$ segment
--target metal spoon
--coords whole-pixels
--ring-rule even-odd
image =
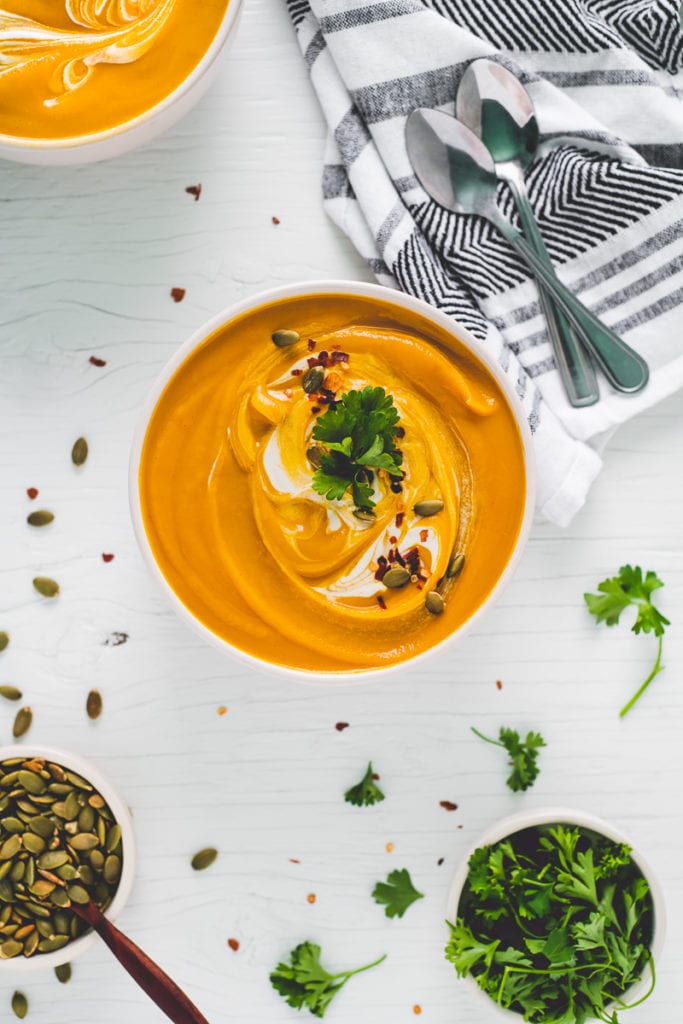
[[[508,183],[513,194],[524,233],[538,255],[553,268],[528,197],[523,173],[534,159],[538,145],[539,131],[531,98],[517,77],[500,64],[484,58],[472,62],[465,71],[458,89],[456,107],[457,118],[480,138],[493,158],[497,176]],[[545,289],[541,286],[540,299],[557,365],[571,405],[581,407],[593,404],[599,400],[599,390],[593,366],[581,342],[584,336],[577,334]]]
[[[515,249],[550,293],[573,325],[585,335],[586,343],[608,379],[615,389],[626,392],[637,392],[645,386],[649,376],[646,362],[575,297],[499,210],[495,201],[497,182],[494,163],[487,149],[474,133],[456,119],[442,112],[422,107],[410,114],[406,126],[406,143],[409,157],[418,179],[431,198],[453,212],[476,214],[488,219]]]

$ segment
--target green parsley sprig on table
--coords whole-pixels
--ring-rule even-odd
[[[597,623],[604,622],[608,627],[617,624],[623,611],[630,606],[636,607],[636,616],[632,629],[635,634],[653,632],[658,639],[657,655],[653,668],[635,694],[620,711],[620,717],[624,716],[633,706],[642,695],[656,676],[664,667],[661,662],[663,643],[662,639],[665,629],[670,623],[652,603],[651,596],[654,591],[665,585],[652,570],[643,575],[642,569],[638,566],[625,565],[620,568],[617,576],[605,579],[597,585],[598,594],[585,593],[584,598],[591,614],[594,615]]]
[[[371,511],[375,505],[371,486],[372,470],[383,470],[392,476],[401,477],[402,453],[396,448],[395,440],[399,431],[399,416],[391,395],[386,394],[383,388],[367,386],[362,391],[352,390],[342,395],[336,404],[317,420],[312,436],[321,446],[320,467],[314,472],[312,484],[314,490],[329,500],[341,500],[350,487],[355,506],[359,510]]]
[[[369,761],[367,770],[364,776],[360,781],[345,792],[344,797],[345,801],[356,806],[371,806],[384,800],[386,796],[377,785],[373,775],[374,775],[372,763]]]
[[[376,966],[386,959],[386,954],[374,962],[359,968],[331,974],[320,964],[320,947],[307,940],[295,947],[290,954],[290,963],[280,962],[270,976],[271,985],[286,1001],[292,1007],[299,1010],[308,1009],[313,1015],[322,1018],[335,995],[341,990],[351,977]]]
[[[630,856],[630,848],[584,829],[559,824],[525,829],[493,845],[477,849],[470,858],[469,871],[445,953],[460,977],[472,975],[480,987],[500,1006],[518,1013],[531,1024],[584,1024],[596,1017],[607,1024],[619,1024],[618,1011],[629,1008],[620,997],[649,970],[652,985],[641,1003],[654,988],[654,965],[650,950],[653,931],[653,904],[649,886]]]
[[[378,882],[373,890],[372,895],[376,903],[385,906],[385,915],[390,918],[397,917],[401,918],[407,909],[418,900],[424,898],[424,894],[415,889],[408,870],[404,868],[395,870],[389,873],[386,882]]]
[[[540,771],[537,762],[539,748],[547,746],[540,733],[528,732],[524,742],[517,731],[509,728],[501,727],[498,741],[484,735],[475,728],[471,727],[473,733],[483,740],[506,750],[509,755],[509,761],[512,771],[506,781],[510,789],[514,791],[524,791],[532,786]]]

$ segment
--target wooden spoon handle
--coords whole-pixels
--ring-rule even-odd
[[[78,905],[72,902],[72,909],[97,932],[126,970],[148,996],[152,999],[174,1024],[208,1024],[207,1020],[174,981],[133,942],[109,921],[91,900],[88,904]]]

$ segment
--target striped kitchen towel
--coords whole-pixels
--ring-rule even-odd
[[[441,308],[466,325],[494,354],[513,381],[534,434],[539,480],[539,516],[566,526],[581,506],[601,466],[600,448],[614,427],[676,390],[683,382],[683,71],[683,39],[675,0],[287,0],[297,37],[329,127],[323,170],[323,195],[328,214],[347,233],[381,284],[402,289]],[[449,214],[429,200],[413,175],[404,144],[404,121],[412,109],[425,105],[453,112],[458,81],[469,62],[484,55],[501,62],[523,80],[536,106],[543,145],[527,176],[529,192],[550,253],[564,282],[649,361],[652,376],[646,390],[635,396],[616,395],[602,379],[600,403],[580,410],[569,407],[554,363],[535,286],[523,264],[493,228],[476,217]],[[510,194],[501,186],[498,202],[514,221]]]

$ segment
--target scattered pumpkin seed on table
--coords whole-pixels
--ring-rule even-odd
[[[96,690],[94,689],[89,692],[86,703],[86,708],[89,719],[96,720],[101,714],[103,704],[101,694]]]
[[[55,518],[53,513],[48,510],[37,510],[30,513],[27,517],[28,524],[35,527],[41,527],[50,524]]]
[[[14,686],[6,684],[4,685],[0,685],[0,697],[10,701],[16,701],[21,699],[23,695],[21,690]]]
[[[9,634],[5,631],[0,631],[0,652],[5,650],[9,644],[10,640]]]
[[[12,1009],[16,1017],[23,1020],[26,1016],[28,1011],[28,1001],[25,995],[19,991],[15,991],[12,997],[11,1004]]]
[[[192,868],[197,871],[206,869],[217,859],[218,851],[214,848],[206,848],[197,852],[193,857],[191,861]]]
[[[33,716],[32,709],[27,706],[20,709],[16,714],[13,726],[13,734],[14,738],[19,738],[27,732],[31,725]]]
[[[73,464],[77,466],[83,465],[87,459],[88,455],[88,444],[85,438],[79,437],[75,442],[72,448],[71,456]]]
[[[37,592],[45,597],[52,598],[58,595],[60,591],[59,584],[51,578],[38,576],[33,579],[33,585]]]
[[[123,864],[121,829],[104,799],[89,782],[77,773],[39,757],[15,757],[0,762],[0,959],[38,955],[64,948],[88,928],[71,908],[72,904],[87,904],[90,900],[105,911],[117,889]],[[66,966],[62,964],[60,981],[68,980]]]
[[[54,969],[55,974],[60,983],[65,984],[69,982],[72,976],[72,968],[69,962],[56,966]]]

